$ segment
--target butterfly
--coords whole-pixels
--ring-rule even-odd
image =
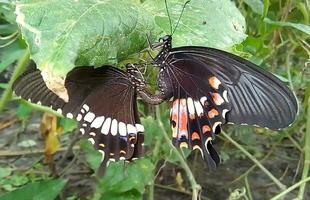
[[[198,149],[211,168],[215,168],[220,161],[220,157],[212,145],[212,141],[215,135],[221,133],[221,125],[228,123],[252,125],[276,130],[289,126],[294,120],[298,111],[298,105],[294,95],[285,84],[273,75],[263,70],[256,65],[242,58],[227,52],[212,48],[197,46],[184,46],[176,48],[172,48],[172,35],[167,35],[159,39],[159,42],[151,44],[151,49],[160,49],[159,53],[153,60],[153,64],[160,68],[157,81],[160,94],[142,94],[146,97],[148,103],[156,104],[166,100],[173,98],[170,115],[170,119],[173,137],[173,144],[178,147],[188,148],[193,150]]]
[[[13,87],[14,92],[19,96],[31,102],[48,106],[67,117],[78,121],[78,128],[81,134],[87,138],[92,144],[102,155],[102,160],[98,173],[103,175],[108,162],[122,160],[130,161],[142,156],[144,147],[144,127],[140,123],[137,107],[137,96],[136,87],[141,86],[143,77],[137,69],[129,65],[130,74],[112,66],[104,66],[97,68],[84,66],[75,68],[67,74],[65,81],[65,87],[68,93],[69,100],[66,101],[50,90],[44,81],[40,71],[34,67],[27,70],[14,82]]]

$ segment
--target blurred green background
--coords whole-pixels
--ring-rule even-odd
[[[147,105],[139,100],[139,110],[146,132],[146,156],[128,165],[121,162],[111,163],[105,177],[98,179],[94,173],[100,162],[100,156],[86,141],[81,140],[74,121],[63,118],[48,108],[29,103],[12,95],[11,87],[13,82],[24,69],[29,65],[31,56],[41,70],[47,69],[56,76],[63,76],[76,65],[91,65],[114,64],[121,68],[128,62],[146,63],[144,73],[151,90],[156,88],[156,70],[146,64],[150,61],[147,51],[146,35],[150,35],[153,40],[171,32],[165,5],[163,0],[93,1],[95,0],[63,1],[26,0],[18,1],[0,0],[0,152],[0,199],[143,199],[227,199],[310,199],[309,183],[310,147],[310,28],[309,24],[310,0],[219,0],[193,0],[186,8],[173,36],[174,46],[191,45],[211,46],[231,52],[248,59],[274,74],[287,83],[297,96],[300,105],[298,117],[293,125],[281,131],[273,131],[245,126],[225,125],[222,134],[218,135],[214,145],[220,154],[222,162],[216,171],[211,171],[201,159],[198,152],[181,151],[173,148],[170,142],[169,107],[168,103],[155,107]],[[179,0],[169,0],[168,5],[174,29],[185,1]]]

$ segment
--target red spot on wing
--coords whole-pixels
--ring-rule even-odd
[[[176,99],[173,103],[171,116],[171,120],[173,123],[172,129],[174,138],[179,138],[182,136],[186,136],[184,137],[188,138],[188,130],[187,126],[188,122],[188,118],[186,100],[184,99]]]
[[[217,110],[213,108],[214,109],[212,109],[208,112],[208,116],[209,118],[213,118],[219,114]]]
[[[211,131],[211,130],[210,126],[206,125],[205,124],[202,128],[203,133],[205,133]]]
[[[191,136],[192,141],[198,139],[199,141],[200,137],[199,134],[197,132],[193,132]]]
[[[209,84],[210,84],[212,88],[217,89],[220,87],[218,86],[222,83],[215,77],[211,77],[207,80],[209,80]]]
[[[213,101],[216,105],[220,105],[224,103],[224,99],[217,93],[211,93],[211,94]]]

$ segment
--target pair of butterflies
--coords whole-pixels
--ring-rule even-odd
[[[108,161],[126,160],[131,161],[143,155],[144,128],[140,123],[136,101],[138,95],[147,103],[156,104],[172,99],[171,113],[170,118],[173,135],[173,144],[178,147],[182,147],[199,150],[202,156],[211,167],[215,167],[221,160],[212,145],[214,135],[220,133],[222,124],[229,123],[255,125],[272,129],[278,129],[287,127],[294,121],[298,108],[296,98],[286,85],[273,75],[261,69],[253,63],[234,55],[217,49],[195,46],[186,46],[172,49],[171,43],[172,37],[168,34],[150,47],[161,50],[153,60],[153,64],[161,69],[158,75],[158,86],[159,94],[153,94],[147,91],[141,73],[132,65],[127,65],[127,73],[112,66],[103,66],[99,68],[87,67],[77,67],[68,74],[65,81],[65,87],[68,92],[69,100],[65,101],[47,88],[39,70],[31,69],[22,74],[14,83],[13,88],[16,94],[32,102],[48,106],[67,117],[76,119],[79,123],[79,129],[102,155],[101,169],[104,169]]]

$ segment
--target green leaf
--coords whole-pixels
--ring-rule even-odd
[[[32,183],[30,183],[27,185],[21,188],[5,194],[4,195],[0,197],[0,200],[24,199],[39,200],[43,199],[46,200],[52,200],[56,198],[56,197],[64,187],[66,181],[61,179],[57,179],[53,180],[50,180]]]
[[[12,169],[8,167],[3,168],[5,167],[0,167],[0,179],[4,178],[10,175],[12,171]]]
[[[60,123],[59,121],[60,126],[64,127],[63,128],[62,133],[66,133],[71,132],[75,129],[76,129],[77,125],[77,121],[72,119],[64,118],[60,118]]]
[[[299,23],[285,22],[278,21],[274,21],[268,18],[265,18],[264,21],[265,22],[269,24],[283,27],[291,27],[303,32],[309,35],[310,35],[310,26],[308,25],[303,24]]]
[[[26,120],[30,115],[32,111],[32,108],[29,106],[25,104],[20,104],[16,111],[16,116],[17,114],[18,119],[22,120]]]
[[[244,1],[253,11],[254,12],[260,15],[263,15],[264,13],[264,5],[262,1],[260,0],[244,0]]]
[[[82,139],[80,142],[81,150],[82,148],[85,153],[85,154],[87,162],[94,171],[96,171],[100,165],[101,161],[101,154],[96,150],[94,148],[91,143],[87,140],[86,139]]]
[[[174,46],[193,45],[198,45],[215,47],[220,48],[227,48],[233,46],[234,44],[241,43],[246,38],[245,29],[245,20],[233,2],[229,0],[192,0],[185,8],[179,24],[173,36],[173,42]],[[143,5],[146,9],[154,15],[156,24],[167,34],[171,34],[169,19],[167,15],[166,8],[163,0],[147,0]],[[167,1],[172,23],[172,28],[174,29],[181,14],[185,0],[171,0]]]
[[[102,195],[103,196],[99,199],[102,200],[107,200],[105,199],[114,200],[142,200],[142,194],[137,191],[133,190],[131,191],[130,191],[123,193],[109,193]]]
[[[9,22],[13,24],[15,23],[14,7],[12,1],[5,0],[1,0],[0,3],[0,14],[3,14],[4,15],[4,19]],[[15,26],[16,28],[16,23]]]
[[[41,0],[21,0],[16,3],[16,8],[15,12],[17,16],[16,20],[20,27],[23,35],[29,45],[32,57],[37,64],[39,69],[47,69],[54,72],[55,75],[64,75],[72,69],[75,65],[100,66],[104,64],[114,64],[143,49],[147,46],[146,38],[146,34],[154,28],[154,24],[150,16],[143,10],[134,3],[130,1],[118,0],[101,0],[103,1],[91,0],[67,1],[61,3],[57,0],[51,0],[47,1]]]
[[[152,182],[153,176],[153,171],[155,168],[154,164],[151,162],[149,158],[142,158],[130,163],[128,167],[124,167],[124,162],[110,163],[108,168],[106,174],[100,181],[98,191],[102,192],[102,199],[127,199],[124,197],[128,196],[129,199],[141,199],[143,192],[144,194],[145,186]]]
[[[264,5],[263,16],[261,17],[265,18],[267,16],[269,8],[269,4],[270,4],[269,0],[264,0]]]
[[[0,48],[0,73],[17,60],[24,54],[25,48],[24,44],[18,41],[15,42],[4,48]]]

